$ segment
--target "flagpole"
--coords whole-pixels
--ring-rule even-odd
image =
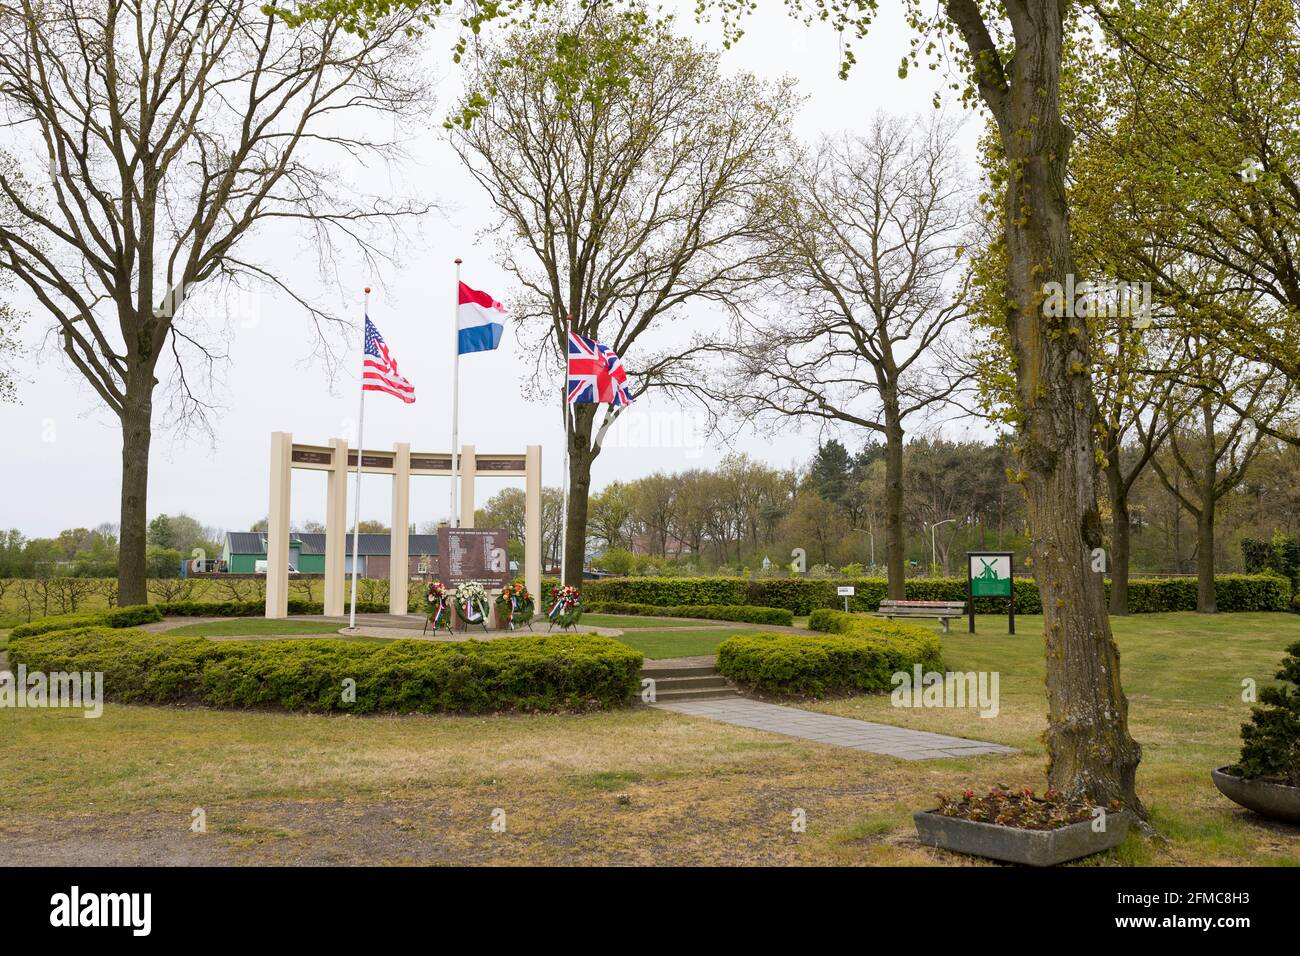
[[[459,328],[460,268],[463,261],[459,258],[455,258],[456,285],[452,327],[454,365],[453,369],[452,424],[452,464],[451,513],[449,517],[449,527],[459,527],[459,521],[457,505],[459,476],[458,417],[458,406],[459,390],[458,386],[459,370]]]
[[[359,534],[362,462],[363,458],[363,446],[365,352],[364,343],[365,330],[363,325],[363,334],[362,379],[361,383],[357,435],[357,457],[354,508],[353,554],[351,586],[349,630],[356,630],[356,610],[357,576],[359,561]],[[364,317],[368,320],[368,307],[370,288],[365,287]]]
[[[560,583],[562,588],[567,582],[567,536],[568,524],[567,520],[569,491],[568,487],[570,464],[570,405],[568,393],[568,361],[569,337],[571,326],[571,314],[565,313],[565,333],[562,345],[562,361],[564,365],[562,396],[562,407],[564,427],[564,443],[565,451],[562,481],[562,529],[561,552],[561,570]]]

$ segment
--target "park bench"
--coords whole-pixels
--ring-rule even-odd
[[[944,634],[949,632],[949,621],[953,618],[960,618],[966,614],[966,605],[964,601],[924,601],[890,600],[882,600],[876,616],[892,619],[899,618],[934,618],[940,620]]]

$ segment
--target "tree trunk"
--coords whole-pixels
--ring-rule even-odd
[[[151,431],[153,377],[151,370],[135,370],[128,384],[121,418],[122,436],[122,460],[118,573],[119,604],[123,606],[147,603],[146,562],[147,494]]]
[[[1204,499],[1197,518],[1198,582],[1197,609],[1199,613],[1217,613],[1217,603],[1215,576],[1214,530],[1216,503],[1211,489]]]
[[[585,403],[572,406],[572,429],[569,437],[568,487],[564,543],[564,583],[582,589],[586,539],[592,464],[596,456],[591,449],[591,439],[596,412],[599,406]]]
[[[895,600],[905,600],[905,562],[903,528],[903,445],[904,437],[897,400],[885,402],[886,432],[886,532],[887,598]]]
[[[1129,572],[1131,549],[1131,537],[1130,516],[1127,495],[1117,461],[1108,461],[1106,471],[1112,509],[1112,546],[1109,567],[1110,584],[1109,613],[1116,615],[1128,615]],[[1119,453],[1117,447],[1113,454],[1116,459]]]
[[[1207,393],[1202,402],[1203,448],[1202,452],[1204,459],[1200,491],[1200,511],[1195,515],[1197,522],[1197,558],[1198,592],[1197,607],[1198,613],[1216,613],[1216,604],[1214,536],[1216,501],[1215,495],[1217,474],[1215,436],[1215,417],[1213,404]]]
[[[1034,574],[1042,596],[1048,703],[1048,783],[1070,798],[1084,798],[1104,807],[1114,800],[1143,814],[1135,789],[1135,774],[1141,751],[1127,728],[1127,702],[1120,683],[1119,654],[1110,631],[1101,576],[1091,570],[1091,551],[1103,543],[1097,502],[1093,430],[1096,409],[1089,379],[1090,347],[1086,321],[1065,310],[1053,317],[1044,306],[1044,282],[1062,282],[1074,271],[1064,182],[1071,137],[1059,114],[1059,83],[1063,27],[1059,5],[1035,4],[1042,17],[1017,34],[1017,48],[1001,132],[1009,169],[1004,216],[1008,253],[1008,328],[1015,352],[1018,397],[1021,410],[1020,443]]]

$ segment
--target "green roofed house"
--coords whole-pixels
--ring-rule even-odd
[[[250,574],[266,573],[267,534],[263,532],[227,532],[221,558],[227,573]],[[323,574],[325,569],[325,533],[290,533],[289,566],[291,573]],[[390,536],[386,533],[360,533],[359,540],[360,563],[357,570],[361,577],[386,579],[390,576]],[[411,575],[436,574],[438,545],[436,534],[409,534],[409,571]],[[353,561],[353,534],[347,534],[345,540],[345,574],[351,574]]]

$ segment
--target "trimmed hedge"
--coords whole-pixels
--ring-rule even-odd
[[[820,608],[842,608],[844,600],[836,595],[838,585],[854,585],[857,594],[849,599],[850,612],[874,612],[886,595],[886,581],[879,578],[835,579],[779,578],[619,578],[587,583],[584,596],[589,603],[628,602],[664,606],[698,603],[744,605],[783,608],[801,616]],[[1291,610],[1291,583],[1275,575],[1221,575],[1216,577],[1217,605],[1221,612]],[[1129,581],[1130,612],[1196,611],[1196,578],[1136,579]],[[965,578],[911,578],[904,583],[907,600],[965,601],[968,597]],[[1013,582],[1017,613],[1041,614],[1043,609],[1035,580],[1020,577]],[[1005,599],[975,598],[975,613],[990,614],[1006,613]],[[702,593],[713,595],[709,601],[683,600],[681,596]]]
[[[161,621],[163,616],[157,605],[131,605],[102,611],[50,616],[16,626],[11,633],[11,638],[28,636],[75,628],[102,626],[113,628],[126,628]]]
[[[780,695],[817,696],[890,690],[894,673],[911,671],[918,664],[928,671],[942,668],[941,642],[937,634],[921,626],[826,610],[817,612],[818,624],[830,634],[813,636],[769,634],[731,637],[717,647],[717,667],[723,675],[756,691]]]
[[[747,579],[722,577],[678,578],[649,577],[643,578],[630,577],[585,581],[582,588],[584,604],[612,602],[661,606],[687,606],[750,605],[783,606],[761,601],[748,600],[750,583]]]
[[[197,601],[173,602],[161,602],[151,606],[159,609],[164,616],[259,617],[265,615],[265,601],[250,601],[205,602]],[[287,609],[289,615],[320,615],[324,613],[322,603],[297,600],[288,600]],[[388,613],[389,607],[387,603],[373,602],[357,602],[357,613]]]
[[[665,607],[635,603],[597,602],[584,605],[585,610],[591,613],[709,619],[714,620],[789,626],[793,624],[793,614],[788,609],[742,605],[692,605]]]
[[[1275,574],[1256,575],[1221,575],[1215,577],[1216,607],[1222,612],[1282,611],[1290,609],[1292,594],[1291,583]],[[1150,613],[1170,611],[1196,611],[1198,584],[1196,578],[1168,578],[1131,581],[1129,587],[1129,609],[1131,613]]]
[[[11,638],[8,649],[13,664],[44,672],[103,671],[106,699],[125,703],[194,704],[238,708],[278,708],[293,711],[366,713],[401,713],[589,710],[626,704],[638,690],[643,656],[622,643],[595,635],[547,635],[458,642],[400,641],[379,645],[333,640],[227,641],[93,627]],[[355,702],[343,701],[344,681],[355,680]]]

